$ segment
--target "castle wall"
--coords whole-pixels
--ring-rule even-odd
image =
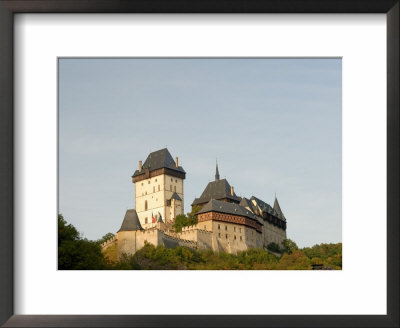
[[[120,258],[123,254],[129,255],[133,255],[136,251],[137,249],[136,236],[136,231],[121,231],[117,233],[118,248],[117,246],[118,257]]]
[[[147,230],[143,230],[137,231],[137,250],[138,250],[144,246],[146,241],[147,242],[152,244],[155,246],[159,246],[157,245],[162,244],[162,231],[161,231],[157,229],[149,229]]]
[[[204,221],[198,224],[200,226],[206,225],[207,228],[211,226],[212,234],[203,233],[199,240],[204,241],[203,246],[208,249],[211,244],[211,248],[214,251],[222,251],[230,253],[235,253],[246,250],[253,247],[262,247],[262,234],[254,229],[241,225],[224,222],[220,222],[211,220],[209,221]]]
[[[286,230],[282,229],[271,223],[267,221],[264,221],[263,232],[263,241],[264,247],[265,247],[269,246],[267,245],[273,242],[279,245],[279,247],[285,238],[286,240]]]

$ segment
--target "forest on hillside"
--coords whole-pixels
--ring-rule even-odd
[[[325,269],[342,270],[342,244],[320,244],[299,249],[294,241],[287,239],[281,246],[272,243],[268,246],[269,252],[262,249],[252,249],[235,254],[231,254],[209,250],[193,250],[185,247],[167,248],[161,245],[156,247],[148,243],[141,249],[131,256],[124,256],[118,259],[116,246],[111,246],[103,253],[100,245],[114,234],[110,233],[95,241],[83,238],[74,226],[67,223],[63,216],[59,214],[58,219],[58,270],[65,270],[189,270],[311,270],[314,266],[319,266]]]

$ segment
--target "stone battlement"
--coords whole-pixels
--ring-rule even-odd
[[[101,247],[103,250],[109,247],[115,243],[117,242],[117,235],[114,235],[113,237],[107,240],[103,243],[102,242]]]

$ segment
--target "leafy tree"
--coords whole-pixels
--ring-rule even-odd
[[[298,247],[296,243],[290,239],[284,239],[282,243],[283,252],[288,254],[292,254],[294,251],[298,250]]]
[[[102,254],[100,245],[96,242],[80,238],[80,234],[74,226],[66,222],[62,215],[58,215],[58,269],[63,270],[76,270],[89,269],[93,270],[104,269],[107,267],[107,262]]]
[[[341,269],[342,265],[342,243],[332,244],[327,244],[321,243],[323,244],[318,244],[311,247],[306,247],[301,250],[310,258],[314,260],[318,258],[324,266],[336,269]]]
[[[73,241],[78,240],[80,236],[79,233],[76,228],[72,225],[67,223],[64,218],[63,215],[59,214],[58,217],[58,246],[60,246],[63,241]]]
[[[308,270],[312,269],[311,261],[304,253],[299,250],[294,250],[292,253],[288,254],[284,254],[280,260],[278,266],[277,264],[277,269],[294,270]]]
[[[282,251],[279,246],[279,245],[273,242],[269,244],[268,243],[267,249],[273,252],[277,253],[281,253]]]
[[[58,269],[63,270],[97,270],[106,268],[106,262],[101,251],[100,246],[95,242],[81,239],[79,240],[71,241],[67,240],[62,242],[58,249]]]
[[[190,219],[191,219],[197,223],[197,214],[201,209],[202,207],[198,205],[194,205],[192,208],[192,211],[187,213],[187,217]]]
[[[173,225],[175,232],[180,232],[184,226],[189,226],[197,224],[197,218],[196,216],[192,216],[178,215],[177,217],[176,215],[175,221]]]

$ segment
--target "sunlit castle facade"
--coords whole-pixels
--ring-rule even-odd
[[[135,208],[141,225],[145,228],[153,226],[152,224],[160,221],[167,222],[173,221],[176,216],[184,213],[184,181],[186,173],[183,168],[179,166],[178,157],[174,160],[168,150],[165,148],[149,154],[145,162],[139,161],[138,170],[135,171],[132,177],[132,181],[135,185]]]
[[[167,247],[185,246],[194,249],[210,249],[223,252],[234,253],[252,248],[262,248],[267,249],[268,244],[275,243],[280,245],[286,237],[286,219],[275,196],[273,207],[260,199],[253,196],[249,198],[239,197],[226,179],[220,179],[219,171],[217,165],[214,181],[208,183],[201,195],[192,202],[192,210],[196,212],[198,223],[192,226],[184,227],[181,232],[175,232],[173,226],[176,217],[184,213],[184,180],[186,176],[185,170],[179,165],[178,158],[173,159],[167,148],[149,154],[145,162],[139,161],[138,169],[133,173],[132,180],[135,186],[135,209],[127,210],[121,227],[113,238],[102,244],[104,250],[112,245],[117,244],[118,255],[133,254],[144,245],[146,241],[155,245],[163,245]]]

